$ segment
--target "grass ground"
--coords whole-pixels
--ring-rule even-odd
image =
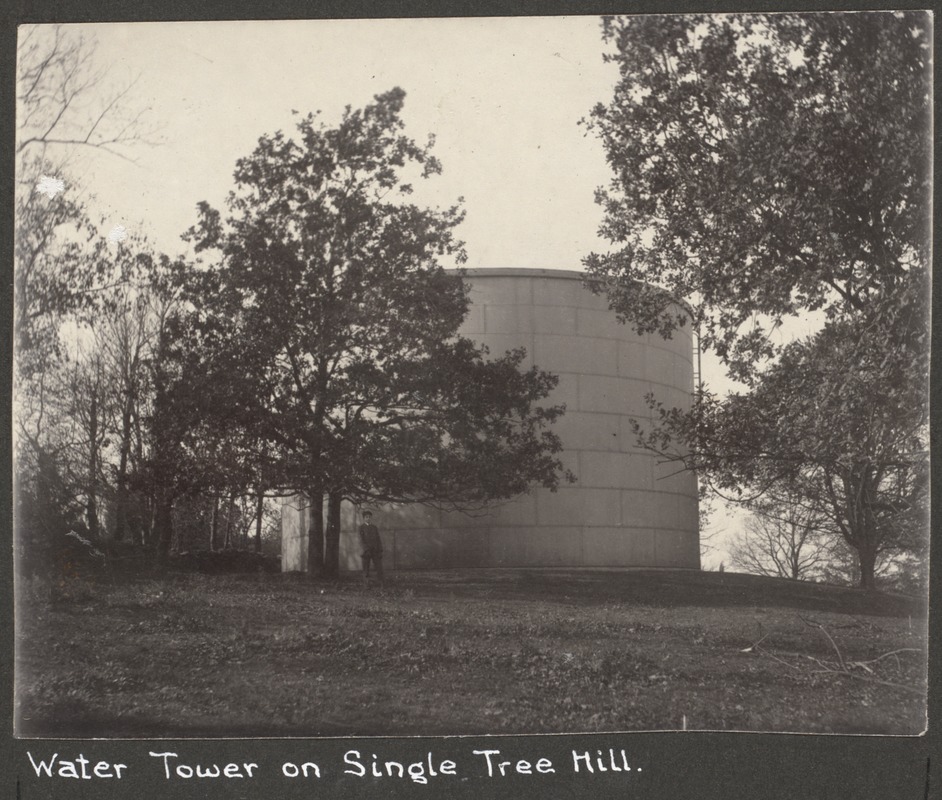
[[[51,603],[49,589],[36,581],[21,587],[17,603],[16,706],[18,735],[67,737],[286,736],[572,732],[674,729],[916,734],[925,726],[926,609],[914,599],[734,574],[672,571],[477,570],[397,574],[384,590],[363,588],[354,578],[322,585],[292,575],[226,576],[177,575],[158,580],[73,584],[66,599]]]

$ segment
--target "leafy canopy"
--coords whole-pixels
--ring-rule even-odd
[[[702,347],[713,350],[746,390],[723,397],[702,389],[689,413],[653,402],[655,424],[648,431],[635,427],[645,445],[700,472],[714,487],[742,500],[798,496],[810,507],[827,509],[830,524],[861,557],[861,582],[872,582],[874,561],[887,549],[919,547],[927,485],[927,421],[930,146],[930,23],[923,12],[678,16],[606,19],[602,31],[621,76],[611,103],[594,108],[589,126],[602,138],[614,176],[610,186],[597,193],[606,213],[602,231],[616,249],[586,258],[590,285],[606,294],[619,317],[640,331],[668,335],[689,318],[678,314],[671,298],[686,300]],[[774,334],[778,327],[811,314],[819,329],[798,341]]]
[[[520,352],[493,359],[457,334],[469,302],[460,275],[445,270],[442,262],[459,265],[466,257],[454,230],[464,217],[459,205],[444,210],[423,208],[411,202],[412,180],[430,177],[442,169],[431,153],[432,140],[422,147],[403,133],[403,90],[392,89],[361,109],[347,108],[336,128],[321,123],[316,115],[301,116],[294,139],[280,132],[261,138],[254,152],[237,163],[226,217],[202,204],[200,223],[189,234],[199,253],[215,257],[192,276],[190,293],[202,349],[215,376],[217,419],[243,426],[270,451],[279,452],[283,471],[270,479],[286,489],[340,493],[348,497],[465,505],[518,493],[535,480],[553,488],[559,479],[558,440],[548,427],[561,410],[535,405],[551,391],[556,379],[536,370],[519,371]]]
[[[641,329],[668,331],[683,323],[650,285],[692,302],[703,348],[714,349],[738,380],[750,380],[760,362],[775,355],[769,332],[787,317],[820,310],[829,318],[859,311],[897,289],[913,270],[925,270],[928,259],[930,25],[922,12],[851,14],[652,16],[604,20],[603,37],[615,50],[606,57],[619,65],[620,77],[612,103],[595,106],[589,126],[601,137],[614,175],[611,185],[597,194],[606,212],[602,232],[619,249],[586,259],[589,272],[609,288],[621,317]]]

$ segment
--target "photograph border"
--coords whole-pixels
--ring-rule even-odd
[[[1,708],[6,722],[2,763],[5,796],[26,800],[77,796],[74,783],[64,780],[37,783],[27,755],[83,753],[86,758],[132,765],[125,781],[83,784],[82,798],[289,798],[317,796],[368,797],[567,797],[722,798],[789,797],[919,798],[942,797],[942,737],[939,732],[941,636],[931,634],[942,600],[942,547],[931,547],[929,602],[929,729],[919,737],[757,733],[671,732],[444,737],[355,737],[312,739],[213,739],[55,740],[14,739],[12,735],[13,661],[13,570],[11,546],[0,550],[0,578],[4,587]],[[6,15],[2,31],[2,171],[0,177],[8,201],[0,228],[6,287],[12,286],[16,26],[22,23],[214,20],[520,16],[763,11],[839,11],[880,10],[867,3],[669,3],[580,3],[541,0],[537,3],[472,0],[316,3],[279,0],[267,3],[209,1],[198,3],[149,1],[130,4],[84,0],[28,0]],[[468,780],[421,785],[408,781],[372,781],[338,777],[339,769],[315,786],[286,782],[278,767],[286,761],[343,765],[343,753],[353,748],[409,763],[432,751],[436,760],[451,758],[476,767]],[[542,756],[563,765],[573,751],[625,750],[643,770],[630,776],[572,774],[567,768],[550,775],[487,778],[472,750],[497,750],[510,757],[535,761]],[[252,784],[154,782],[151,751],[174,751],[190,762],[257,762],[271,767]],[[3,378],[12,385],[12,290],[3,306]],[[12,532],[12,462],[4,465],[3,515]],[[940,288],[933,284],[932,351],[942,335],[939,308]],[[932,461],[932,517],[937,518],[942,486],[934,457]],[[929,406],[938,409],[941,388],[933,370]],[[935,455],[940,428],[934,416],[930,423],[931,452]],[[4,393],[6,419],[12,418],[11,390]],[[10,451],[12,431],[4,425],[3,442]],[[922,9],[930,6],[905,4],[907,8]]]

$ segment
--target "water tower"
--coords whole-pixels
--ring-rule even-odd
[[[472,269],[465,272],[471,288],[471,308],[460,332],[498,354],[523,345],[528,354],[525,366],[535,365],[559,376],[559,384],[548,402],[566,404],[566,412],[553,426],[563,442],[562,460],[578,480],[553,493],[541,488],[472,516],[413,506],[373,506],[384,539],[387,569],[478,567],[651,567],[700,568],[696,477],[672,464],[660,464],[656,456],[637,447],[629,419],[646,419],[651,415],[643,397],[650,392],[667,405],[689,408],[693,391],[693,348],[690,327],[679,330],[668,341],[655,334],[640,336],[618,321],[604,299],[584,287],[582,273],[562,270],[508,269]],[[283,569],[305,569],[307,517],[302,500],[290,499],[283,507]],[[344,508],[340,563],[353,570],[359,567],[355,509]]]

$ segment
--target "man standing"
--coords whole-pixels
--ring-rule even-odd
[[[383,563],[383,547],[381,538],[377,527],[372,524],[372,512],[366,510],[363,515],[363,523],[359,529],[359,536],[361,547],[361,554],[363,565],[363,571],[364,583],[368,585],[371,561],[375,566],[377,575],[380,585],[384,584]]]

